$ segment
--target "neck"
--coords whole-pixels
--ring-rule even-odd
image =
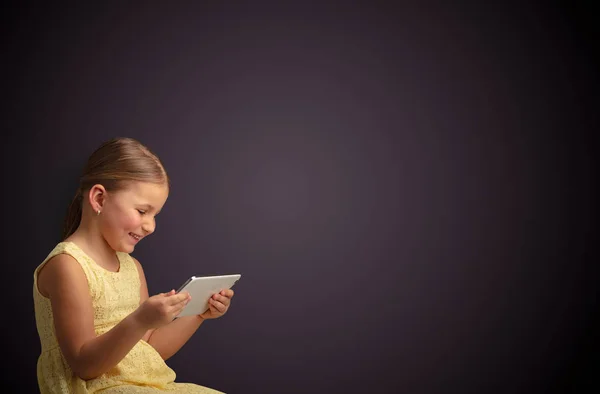
[[[96,263],[109,269],[118,268],[118,261],[115,250],[113,250],[103,237],[98,227],[98,223],[87,215],[82,218],[81,223],[75,232],[65,240],[74,243],[93,259]]]

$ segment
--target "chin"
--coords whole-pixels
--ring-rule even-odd
[[[134,251],[135,247],[135,245],[133,245],[125,243],[122,247],[120,251],[126,253],[130,253]]]
[[[111,248],[117,252],[130,253],[134,250],[135,246],[129,243],[122,241],[117,241],[113,243],[115,244],[110,244]]]

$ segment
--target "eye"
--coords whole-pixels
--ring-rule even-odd
[[[137,211],[142,215],[144,215],[146,212],[147,211],[141,210],[138,209]]]

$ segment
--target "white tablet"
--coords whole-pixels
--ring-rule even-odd
[[[240,278],[241,274],[233,274],[231,275],[212,276],[198,277],[192,276],[180,287],[177,293],[184,291],[188,292],[191,296],[191,300],[176,317],[182,317],[190,315],[198,315],[203,313],[210,308],[208,301],[212,295],[226,289],[230,289]]]

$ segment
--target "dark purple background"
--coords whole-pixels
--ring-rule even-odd
[[[9,284],[5,350],[10,367],[2,385],[20,387],[21,392],[36,392],[35,369],[39,350],[31,293],[33,271],[58,241],[62,219],[87,156],[103,141],[118,135],[136,137],[160,155],[172,179],[172,191],[153,236],[139,245],[134,254],[144,265],[151,294],[176,288],[190,275],[241,273],[232,308],[225,317],[206,323],[168,364],[179,374],[177,380],[199,383],[231,393],[471,393],[572,392],[593,381],[599,358],[594,354],[597,270],[593,253],[595,201],[591,132],[597,130],[597,79],[591,57],[590,10],[545,5],[424,7],[412,5],[347,7],[339,5],[235,6],[228,1],[199,6],[154,6],[8,7],[3,14],[5,100],[3,156],[4,264]]]

